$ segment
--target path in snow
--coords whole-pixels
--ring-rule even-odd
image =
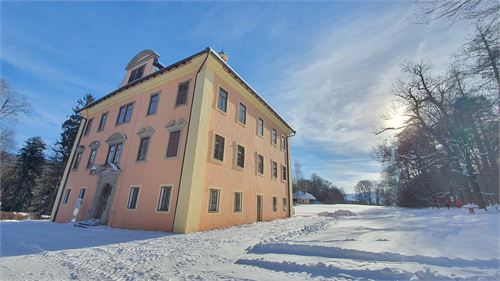
[[[16,255],[28,252],[37,254],[22,256],[0,257],[0,280],[56,280],[69,279],[92,280],[300,280],[308,279],[323,280],[479,280],[500,280],[499,213],[482,213],[472,216],[467,214],[465,210],[412,210],[396,208],[347,205],[314,205],[296,207],[297,216],[287,219],[184,235],[176,235],[158,232],[120,230],[104,227],[83,229],[65,225],[37,222],[0,223],[2,231],[2,254]],[[321,212],[330,212],[331,216],[316,216]],[[344,216],[353,213],[357,216]],[[41,251],[67,249],[58,251]]]

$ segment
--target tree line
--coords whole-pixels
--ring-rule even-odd
[[[457,202],[478,204],[482,209],[489,204],[499,204],[499,171],[498,162],[500,77],[499,72],[500,40],[500,26],[498,13],[500,5],[496,2],[458,0],[424,3],[424,13],[427,17],[461,18],[473,22],[475,28],[473,33],[454,56],[454,60],[444,73],[435,73],[432,63],[416,62],[407,62],[402,69],[402,77],[395,88],[394,93],[398,100],[397,107],[406,120],[401,127],[386,127],[377,132],[396,131],[395,137],[380,144],[374,148],[375,158],[383,164],[382,181],[358,183],[356,193],[361,200],[368,203],[373,203],[372,194],[380,194],[381,198],[380,204],[394,204],[407,207],[419,207],[440,206]]]
[[[308,178],[304,178],[302,171],[301,166],[299,162],[295,162],[293,171],[294,173],[292,185],[293,185],[293,193],[300,191],[307,192],[311,194],[322,203],[327,204],[334,204],[345,203],[346,195],[343,189],[333,184],[327,180],[314,173]]]
[[[58,189],[78,131],[81,120],[79,110],[95,100],[94,95],[88,94],[78,100],[76,105],[72,110],[72,114],[62,123],[60,138],[55,144],[48,146],[40,136],[29,137],[17,152],[13,151],[13,142],[14,130],[6,124],[0,126],[1,137],[0,142],[1,161],[0,172],[0,207],[2,211],[21,211],[42,214],[50,214]],[[29,105],[24,97],[15,91],[5,80],[1,79],[2,86],[0,96],[0,103],[9,106],[11,114],[4,118],[0,109],[0,121],[13,121],[20,116],[29,112]]]

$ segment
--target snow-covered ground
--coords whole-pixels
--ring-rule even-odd
[[[475,215],[470,215],[464,210],[429,209],[417,210],[383,207],[348,205],[307,205],[295,207],[296,216],[290,219],[272,221],[218,230],[182,235],[168,233],[111,229],[107,227],[78,228],[71,225],[57,224],[41,221],[1,222],[0,280],[59,280],[70,279],[93,280],[306,280],[500,280],[500,214],[493,210],[489,212],[480,211]]]

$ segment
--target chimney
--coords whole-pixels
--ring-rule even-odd
[[[223,48],[218,54],[227,64],[228,61],[228,55],[224,52]]]

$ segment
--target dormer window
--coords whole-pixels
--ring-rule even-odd
[[[143,77],[145,65],[143,65],[133,70],[132,71],[129,78],[128,83],[132,82],[139,79]]]

